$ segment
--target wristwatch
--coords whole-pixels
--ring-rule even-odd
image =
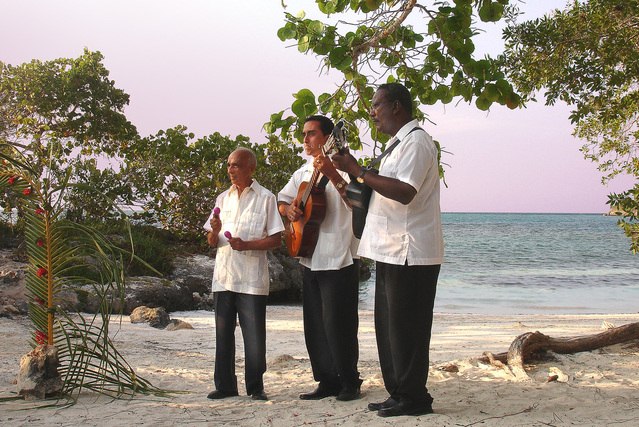
[[[356,179],[358,183],[364,183],[364,175],[369,171],[365,168],[362,168],[362,172],[360,174]]]

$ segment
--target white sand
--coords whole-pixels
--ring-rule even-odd
[[[609,426],[639,426],[639,347],[637,343],[614,346],[575,355],[557,356],[557,360],[527,367],[531,382],[519,382],[505,370],[471,361],[485,351],[504,352],[517,335],[537,330],[554,338],[601,333],[604,321],[618,326],[639,321],[639,314],[617,315],[567,315],[493,316],[436,314],[431,348],[431,366],[428,386],[433,397],[435,414],[417,417],[381,418],[366,409],[367,402],[384,400],[386,396],[378,365],[372,315],[370,311],[360,311],[360,371],[364,380],[361,400],[340,403],[333,398],[316,401],[300,401],[297,395],[315,388],[304,344],[301,307],[269,306],[267,314],[268,371],[265,376],[265,390],[271,400],[257,403],[245,395],[213,402],[205,397],[213,388],[214,335],[213,312],[173,312],[170,317],[190,322],[196,329],[173,331],[158,330],[143,324],[133,324],[125,317],[114,341],[129,363],[143,376],[160,388],[186,391],[167,398],[140,395],[130,400],[114,400],[82,394],[75,405],[67,408],[33,408],[33,403],[12,401],[0,404],[0,426],[76,425],[115,426],[145,425],[166,426],[187,424],[198,425],[247,425],[256,426],[349,425],[518,426]],[[14,381],[21,356],[30,350],[26,338],[28,331],[26,319],[12,320],[1,318],[0,323],[0,397],[15,395]],[[238,327],[237,371],[240,393],[244,393],[243,374],[243,351]],[[453,361],[460,369],[457,373],[445,372],[438,368]],[[545,382],[549,374],[558,374],[559,381]]]

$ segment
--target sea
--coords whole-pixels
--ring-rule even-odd
[[[617,225],[618,218],[597,214],[451,213],[442,213],[445,244],[445,258],[439,277],[435,307],[435,313],[456,313],[504,315],[519,314],[606,314],[639,312],[639,255],[633,255],[629,250],[629,240]],[[372,277],[360,286],[360,309],[372,309],[374,304],[374,277],[374,270]]]

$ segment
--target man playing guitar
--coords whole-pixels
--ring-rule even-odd
[[[316,400],[335,395],[337,400],[346,401],[359,398],[361,381],[357,367],[359,354],[357,334],[358,328],[358,312],[359,260],[355,259],[357,239],[353,236],[351,211],[345,198],[345,191],[349,178],[348,174],[336,170],[330,159],[324,155],[323,149],[332,136],[334,126],[331,119],[317,115],[306,118],[303,130],[305,152],[313,159],[296,171],[287,184],[278,195],[278,210],[291,224],[301,220],[309,206],[300,206],[301,191],[319,174],[321,178],[317,180],[313,195],[322,193],[325,204],[323,220],[317,221],[317,241],[311,253],[300,256],[299,260],[303,267],[303,311],[305,340],[315,380],[319,383],[315,391],[299,395],[302,400]]]

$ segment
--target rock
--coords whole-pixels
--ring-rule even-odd
[[[127,278],[127,289],[125,313],[130,313],[135,308],[140,306],[159,307],[164,307],[167,312],[187,310],[193,310],[193,293],[178,283],[167,279],[147,276],[140,277]]]
[[[24,396],[26,400],[44,399],[48,396],[56,395],[62,391],[63,387],[63,383],[57,368],[60,364],[56,347],[51,345],[40,345],[23,357],[20,362],[20,370],[17,380],[17,384],[18,394]]]
[[[121,312],[125,314],[131,314],[134,309],[141,306],[156,307],[163,307],[168,311],[192,310],[194,305],[192,292],[173,281],[161,278],[148,276],[128,277],[126,281],[124,302],[117,297],[112,298],[112,312]],[[60,305],[67,310],[91,313],[95,313],[100,307],[100,300],[92,285],[85,285],[80,287],[64,288],[60,294]]]
[[[15,256],[13,251],[4,249],[0,251],[0,306],[11,306],[17,308],[20,314],[26,314],[28,309],[25,295],[25,291],[27,264],[21,261]],[[8,314],[5,311],[5,316]]]
[[[283,249],[279,248],[268,253],[270,284],[269,303],[300,302],[301,300],[303,273],[302,267],[297,260],[289,256],[287,252]]]
[[[212,279],[215,263],[215,257],[208,255],[195,254],[190,256],[178,257],[173,261],[174,269],[169,278],[179,286],[188,290],[192,294],[191,307],[184,310],[213,310],[214,306],[214,295],[211,291]]]
[[[175,281],[180,285],[188,288],[191,293],[196,292],[202,295],[210,292],[213,273],[215,265],[215,259],[208,255],[195,254],[190,256],[180,257],[176,257],[173,262],[174,268],[169,278]]]
[[[131,323],[149,323],[150,326],[160,329],[165,328],[170,322],[170,318],[166,311],[163,307],[156,308],[152,308],[144,306],[141,306],[134,309],[130,316]]]
[[[174,271],[165,278],[145,276],[127,278],[125,299],[121,300],[118,296],[113,296],[111,304],[113,313],[121,311],[125,314],[129,314],[138,306],[157,307],[164,307],[167,312],[190,310],[212,310],[214,306],[214,295],[211,291],[211,282],[216,261],[211,255],[197,254],[174,258]],[[270,288],[269,303],[299,303],[301,299],[302,277],[302,268],[297,260],[289,256],[285,249],[281,248],[268,253],[270,276]],[[0,306],[11,306],[17,308],[22,315],[28,312],[28,300],[25,294],[27,264],[16,260],[11,250],[0,250]],[[100,302],[93,286],[88,284],[83,286],[63,287],[58,294],[56,304],[66,311],[94,313],[100,309]],[[9,315],[5,310],[0,315]]]
[[[22,314],[21,313],[19,309],[13,305],[1,305],[0,308],[0,317],[4,317],[11,318],[14,316]]]
[[[197,292],[193,292],[193,299],[197,310],[204,310],[213,311],[215,304],[215,293],[208,293],[201,295]]]
[[[187,329],[194,329],[192,325],[190,323],[177,319],[171,319],[169,323],[166,327],[165,329],[168,331],[182,330]]]

